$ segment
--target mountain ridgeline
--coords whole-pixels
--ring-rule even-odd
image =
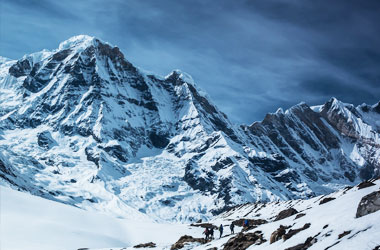
[[[165,77],[147,74],[127,61],[118,48],[90,36],[76,36],[60,44],[58,49],[26,55],[17,61],[0,58],[0,180],[3,184],[53,200],[83,208],[99,210],[123,217],[134,215],[148,216],[157,220],[169,220],[188,221],[208,217],[235,205],[248,202],[284,200],[310,197],[331,192],[345,186],[357,184],[363,180],[378,176],[380,172],[380,103],[371,106],[365,104],[355,107],[333,98],[322,105],[311,107],[303,102],[285,111],[280,109],[275,113],[267,114],[263,121],[248,125],[235,126],[209,99],[196,85],[188,74],[175,70]]]

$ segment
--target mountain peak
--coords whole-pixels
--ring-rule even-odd
[[[189,74],[178,69],[175,69],[165,77],[165,79],[174,80],[182,80],[184,82],[189,83],[193,85],[194,85],[194,81],[192,77]]]
[[[72,49],[79,50],[83,50],[90,46],[94,46],[98,43],[107,44],[109,43],[104,42],[97,38],[92,36],[84,35],[76,35],[78,36],[74,36],[60,43],[58,50]]]

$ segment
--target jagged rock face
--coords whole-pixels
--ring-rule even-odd
[[[191,220],[206,217],[240,203],[306,197],[329,192],[344,185],[351,185],[379,174],[380,165],[379,120],[378,104],[373,106],[363,105],[356,108],[333,99],[317,109],[302,103],[286,111],[267,115],[263,121],[247,126],[235,126],[228,119],[198,88],[188,75],[180,71],[174,71],[165,77],[146,74],[128,62],[118,48],[89,36],[78,36],[61,43],[58,49],[27,55],[17,61],[4,61],[0,66],[0,138],[1,155],[0,177],[5,182],[38,195],[81,207],[109,211],[120,216],[126,216],[125,212],[132,207],[157,219]]]
[[[380,210],[380,191],[375,191],[363,197],[360,202],[357,209],[356,218],[358,218],[377,211]]]

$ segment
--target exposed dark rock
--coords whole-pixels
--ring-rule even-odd
[[[265,242],[266,242],[261,231],[257,231],[253,233],[249,233],[243,234],[245,233],[239,233],[234,237],[229,239],[225,244],[223,250],[242,250],[246,249],[252,245],[255,244],[255,245],[259,245]]]
[[[320,205],[324,204],[331,201],[337,199],[333,197],[327,197],[323,199],[322,199],[319,204]]]
[[[272,233],[270,237],[270,244],[271,244],[283,238],[281,237],[286,234],[286,229],[289,228],[282,225],[280,225],[280,227],[276,230],[273,232]]]
[[[89,147],[86,147],[85,149],[85,153],[87,157],[87,160],[90,161],[94,162],[99,168],[99,163],[100,159],[99,155],[95,153],[93,149]]]
[[[194,160],[190,160],[187,164],[185,168],[185,174],[183,178],[186,183],[190,184],[188,185],[194,189],[199,190],[204,192],[207,191],[212,191],[214,187],[214,184],[212,179],[210,176],[206,177],[201,177],[201,173],[197,168],[197,164]]]
[[[311,224],[310,223],[306,223],[302,228],[294,229],[290,229],[287,233],[282,236],[282,238],[285,242],[288,239],[292,237],[296,234],[300,232],[309,228]]]
[[[376,185],[375,184],[369,181],[363,181],[365,182],[361,182],[358,186],[358,188],[359,190],[365,188],[372,186]]]
[[[208,242],[210,242],[205,239],[201,238],[193,238],[192,236],[184,235],[185,236],[181,236],[179,240],[174,244],[171,246],[170,250],[175,250],[183,248],[186,244],[187,243],[197,242],[201,244],[204,244]]]
[[[105,151],[111,155],[115,157],[121,161],[123,162],[127,162],[129,158],[125,157],[129,154],[119,145],[112,145],[114,146],[109,146],[104,148],[104,152]]]
[[[152,242],[150,242],[148,243],[139,244],[134,246],[132,247],[134,248],[155,248],[156,246],[156,244]]]
[[[229,157],[227,157],[223,159],[220,159],[213,165],[211,167],[214,171],[218,171],[222,169],[232,165],[233,164],[234,164],[233,160]]]
[[[0,176],[3,177],[2,175],[5,174],[10,175],[14,177],[16,177],[16,175],[12,172],[12,168],[7,167],[4,162],[0,159]]]
[[[213,228],[217,229],[218,227],[210,223],[197,223],[195,224],[190,224],[190,226],[199,227],[205,228],[209,228],[213,227]]]
[[[376,170],[375,166],[373,164],[367,163],[367,165],[366,163],[362,169],[361,167],[359,174],[362,180],[367,180],[377,176],[376,175],[375,170]]]
[[[379,210],[380,210],[380,191],[375,191],[363,197],[360,202],[357,209],[356,218],[358,218],[375,212]]]
[[[308,168],[307,168],[303,170],[303,173],[308,177],[309,177],[310,180],[314,181],[318,181],[318,179],[319,179],[317,174],[315,173],[316,172]]]
[[[157,148],[165,148],[169,143],[168,135],[162,134],[160,134],[154,131],[149,134],[149,137],[151,141],[153,146]]]
[[[338,235],[338,239],[340,239],[347,235],[349,235],[351,232],[351,230],[347,231],[345,231],[342,233]]]
[[[277,216],[274,221],[276,221],[289,217],[298,213],[298,211],[297,210],[293,208],[288,208],[290,209],[286,209],[280,212]]]
[[[298,219],[306,215],[305,213],[300,213],[296,215],[295,219]]]
[[[12,76],[17,77],[24,76],[30,73],[30,72],[32,68],[31,63],[26,59],[18,61],[17,62],[17,63],[13,65],[9,68],[9,72]]]
[[[314,237],[308,237],[305,242],[289,248],[284,249],[287,250],[305,250],[307,249],[317,242],[317,239]]]
[[[214,124],[215,128],[216,129],[222,131],[233,140],[238,143],[240,143],[240,142],[234,131],[224,119],[226,118],[224,114],[223,113],[224,117],[221,118],[219,115],[222,112],[218,112],[214,106],[204,97],[200,95],[199,94],[197,90],[190,84],[187,86],[198,103],[206,113],[206,115],[211,116],[210,121]]]
[[[276,172],[286,169],[288,166],[284,158],[280,158],[273,160],[273,159],[257,157],[252,157],[248,159],[250,160],[250,162],[258,166],[264,170],[266,172],[271,172],[269,173]]]
[[[247,220],[248,220],[248,225],[251,226],[256,226],[264,224],[268,223],[267,222],[267,221],[263,219],[248,219],[243,218],[236,220],[232,222],[234,225],[242,227],[244,226],[244,221]]]
[[[37,141],[39,146],[48,150],[50,149],[54,146],[58,145],[58,144],[52,137],[49,131],[45,131],[40,133],[37,135]]]
[[[372,109],[375,113],[376,112],[380,114],[380,101],[372,107]]]

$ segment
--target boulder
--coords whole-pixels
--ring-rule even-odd
[[[245,233],[239,233],[234,237],[229,239],[227,243],[224,246],[223,250],[242,250],[246,249],[252,245],[254,244],[259,245],[265,242],[266,241],[263,237],[263,235],[261,231],[257,231],[253,233],[249,233],[243,234]]]
[[[347,231],[345,231],[342,233],[338,235],[338,239],[340,239],[347,235],[351,233],[351,230]]]
[[[194,237],[187,235],[183,235],[185,236],[181,236],[179,240],[174,244],[171,246],[170,250],[175,250],[183,248],[186,244],[187,243],[197,242],[201,244],[204,244],[208,242],[210,242],[205,239],[201,238],[192,238]]]
[[[289,209],[284,210],[280,212],[277,216],[274,221],[277,221],[291,216],[298,213],[298,211],[297,210],[293,208],[289,208]]]
[[[362,183],[358,184],[358,188],[359,190],[362,189],[372,186],[376,185],[375,184],[369,181],[363,181],[365,182],[360,182]]]
[[[317,242],[317,239],[314,237],[308,237],[305,242],[289,248],[284,249],[287,250],[305,250],[312,246],[313,244]]]
[[[358,218],[380,210],[380,191],[375,191],[363,197],[360,202],[357,209],[356,218]]]
[[[297,214],[295,218],[295,220],[300,218],[306,215],[305,213],[299,213],[301,214]]]
[[[294,236],[296,234],[304,230],[308,229],[311,225],[310,223],[306,223],[302,228],[294,229],[290,229],[287,233],[282,236],[282,239],[285,241],[290,238]]]
[[[322,199],[319,204],[320,205],[324,204],[333,200],[337,198],[329,197],[325,197],[327,198]]]
[[[272,233],[270,237],[270,244],[271,244],[281,239],[283,235],[285,235],[287,227],[286,227],[282,225],[280,225],[280,227],[278,229],[273,232]]]

